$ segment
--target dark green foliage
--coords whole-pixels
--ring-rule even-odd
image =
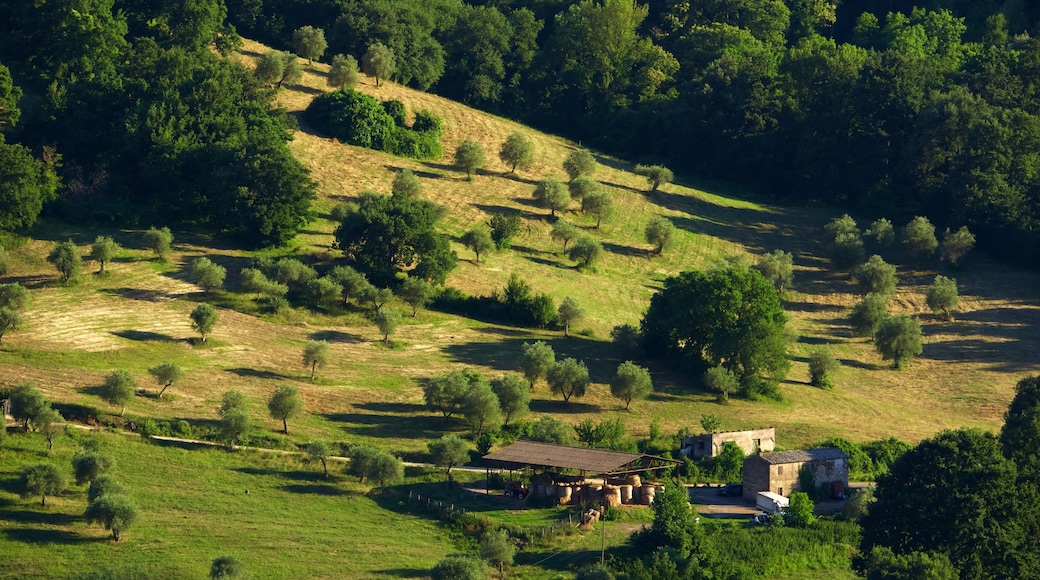
[[[459,555],[452,555],[446,557],[438,562],[432,569],[430,573],[433,580],[485,580],[487,577],[487,566],[480,560],[465,556]]]
[[[851,479],[869,478],[875,471],[874,464],[871,458],[864,452],[860,446],[846,439],[838,437],[831,437],[814,446],[822,448],[831,447],[838,448],[848,456],[848,466]]]
[[[128,371],[120,369],[115,371],[107,376],[100,392],[101,398],[107,402],[116,406],[121,406],[121,417],[125,411],[125,407],[128,402],[132,401],[135,394],[137,385],[135,379]]]
[[[689,503],[689,496],[685,487],[675,482],[668,482],[663,488],[659,488],[652,506],[654,520],[646,537],[635,539],[636,543],[643,543],[649,548],[666,546],[675,550],[683,557],[689,556],[694,550],[702,547],[703,532],[694,518],[693,511]]]
[[[9,392],[10,409],[10,413],[17,421],[22,421],[26,431],[28,431],[30,421],[33,421],[40,412],[49,407],[49,404],[42,393],[30,384],[24,384],[16,387]]]
[[[880,294],[868,293],[853,309],[850,315],[850,322],[856,335],[874,338],[880,325],[889,316],[887,307],[888,297]]]
[[[528,412],[531,397],[529,385],[521,376],[514,374],[505,374],[501,378],[491,381],[491,388],[498,399],[503,418],[504,425],[508,425],[512,419],[520,418]]]
[[[880,546],[872,549],[865,559],[864,569],[867,580],[955,580],[962,578],[945,553],[933,553],[913,551],[896,555],[889,547]]]
[[[878,254],[889,251],[895,243],[895,231],[892,222],[886,218],[878,218],[868,227],[863,236],[866,241],[871,253]]]
[[[1040,377],[1032,376],[1020,380],[1016,386],[1016,393],[1005,416],[1005,423],[1001,431],[1000,439],[1004,455],[1015,462],[1023,476],[1035,479],[1040,475],[1040,459],[1034,451],[1036,445],[1040,440]]]
[[[362,197],[358,210],[349,214],[335,232],[336,244],[363,274],[376,284],[388,284],[394,281],[396,274],[412,264],[418,263],[412,275],[440,284],[455,265],[457,258],[445,236],[435,231],[435,225],[444,212],[440,207],[426,200],[368,194]]]
[[[937,314],[941,312],[946,321],[954,319],[951,311],[957,307],[958,303],[958,293],[956,280],[938,274],[926,293],[926,303],[933,312]]]
[[[807,493],[800,491],[790,493],[790,504],[784,515],[785,519],[785,525],[804,528],[813,526],[816,522],[814,511],[814,503]]]
[[[274,392],[269,399],[267,404],[271,417],[283,421],[283,433],[288,434],[287,425],[287,420],[298,414],[303,410],[304,402],[299,393],[298,388],[290,385],[281,385]]]
[[[1033,559],[1025,556],[1031,544],[1019,526],[1026,508],[1016,483],[1016,466],[1001,454],[999,442],[993,435],[974,430],[945,431],[925,441],[896,460],[888,474],[878,478],[875,494],[877,499],[861,522],[863,533],[860,549],[865,555],[878,546],[891,548],[896,555],[920,552],[945,553],[961,577],[1023,577],[1035,573]]]
[[[453,435],[444,435],[439,439],[428,443],[428,447],[431,461],[436,465],[446,468],[446,475],[449,482],[452,478],[451,471],[453,467],[467,463],[469,460],[469,447],[463,439]]]
[[[952,265],[956,266],[961,258],[969,252],[974,247],[976,239],[966,226],[962,226],[959,230],[952,232],[948,227],[946,230],[939,248],[940,261],[948,262]]]
[[[921,216],[915,216],[903,229],[900,236],[900,242],[903,250],[911,259],[920,261],[933,255],[939,245],[935,235],[935,228],[928,219]]]
[[[88,524],[99,524],[112,532],[113,539],[118,542],[123,531],[129,529],[139,517],[139,513],[136,507],[127,496],[109,493],[101,496],[90,503],[84,513],[84,517]]]
[[[496,247],[487,228],[481,225],[474,228],[464,233],[460,240],[463,245],[473,250],[476,256],[476,261],[480,263],[480,255],[491,251]]]
[[[35,158],[29,149],[16,143],[6,143],[0,133],[0,230],[13,230],[32,226],[36,221],[44,205],[55,198],[59,181],[52,163]],[[0,129],[4,125],[2,117],[5,112],[0,102]]]
[[[553,364],[546,372],[545,376],[551,392],[562,396],[566,405],[572,397],[579,398],[584,397],[589,381],[588,369],[583,361],[577,361],[571,357]]]
[[[532,165],[534,156],[534,147],[529,137],[521,133],[517,132],[509,135],[501,147],[499,152],[499,156],[503,163],[510,166],[510,173],[515,173],[517,168],[524,170],[528,168]]]
[[[92,482],[102,475],[111,470],[113,463],[112,459],[108,456],[95,451],[91,451],[81,450],[74,455],[71,461],[75,481],[77,485],[84,485]]]
[[[666,167],[659,165],[636,165],[633,172],[646,178],[651,188],[650,193],[656,192],[662,184],[671,182],[674,178],[673,172]]]
[[[895,438],[866,442],[861,447],[871,460],[875,473],[878,474],[887,472],[891,465],[903,454],[913,448],[909,443]]]
[[[68,241],[59,243],[55,246],[47,257],[47,261],[54,265],[58,271],[63,283],[67,283],[76,277],[81,269],[82,261],[78,246],[70,240]]]
[[[745,455],[742,449],[730,440],[723,443],[718,454],[711,459],[709,470],[712,477],[718,481],[729,482],[739,482],[742,478],[742,471]]]
[[[857,280],[860,290],[864,294],[874,293],[886,296],[894,293],[898,280],[896,276],[896,267],[887,263],[878,255],[872,255],[866,262],[856,267],[853,274]]]
[[[810,353],[809,361],[810,383],[814,386],[825,388],[832,388],[833,385],[830,379],[830,375],[839,369],[841,364],[828,349],[822,348],[817,348]]]
[[[245,572],[245,568],[240,561],[233,556],[225,555],[216,558],[212,561],[209,574],[210,580],[232,579],[244,577]]]
[[[825,226],[828,238],[828,251],[835,266],[840,269],[850,269],[863,260],[863,243],[860,231],[855,222],[849,215],[845,214],[839,218],[834,219]]]
[[[610,334],[612,342],[625,353],[634,354],[641,352],[643,340],[639,328],[631,324],[621,324],[613,327]]]
[[[915,318],[904,316],[886,318],[879,326],[875,335],[875,345],[884,360],[892,360],[894,368],[901,369],[909,366],[915,356],[920,355],[922,351],[920,322]]]
[[[495,290],[491,296],[469,297],[452,288],[447,289],[439,295],[434,303],[434,307],[450,312],[478,318],[484,320],[519,326],[542,328],[555,324],[557,317],[557,309],[552,297],[544,293],[534,293],[530,285],[513,273],[506,285],[501,291]]]
[[[13,82],[9,68],[0,63],[0,130],[5,130],[9,127],[17,125],[20,117],[20,111],[18,107],[18,102],[23,94],[21,88],[13,84]]]
[[[564,211],[569,207],[571,199],[567,189],[564,184],[552,177],[548,177],[540,183],[533,192],[533,196],[539,206],[551,210],[551,216],[555,216],[557,211]]]
[[[631,442],[625,439],[626,434],[624,424],[619,417],[613,420],[607,419],[594,424],[592,419],[587,419],[573,426],[578,441],[591,448],[609,449],[620,451],[628,451],[632,446]]]
[[[397,99],[392,99],[387,101],[382,102],[382,106],[385,111],[393,120],[397,127],[405,127],[406,123],[407,111],[404,103]]]
[[[522,222],[520,215],[516,214],[507,215],[499,213],[496,213],[491,216],[489,224],[491,229],[490,234],[496,248],[500,250],[504,250],[511,247],[512,239],[520,234]]]
[[[699,376],[709,368],[721,365],[740,377],[742,394],[751,396],[770,392],[769,383],[763,382],[763,374],[771,380],[778,380],[786,375],[789,365],[787,357],[785,329],[787,318],[781,306],[776,290],[758,271],[730,267],[710,272],[686,272],[666,280],[663,290],[654,295],[641,327],[646,352],[649,356],[664,358],[690,376]]]
[[[38,495],[41,497],[41,505],[46,506],[46,499],[48,495],[57,495],[64,491],[66,486],[65,476],[58,467],[50,463],[42,462],[24,466],[21,471],[21,485],[23,497],[30,497]]]
[[[531,424],[529,432],[528,438],[535,441],[565,445],[569,444],[572,440],[572,428],[566,423],[547,414],[541,416],[537,422]]]
[[[603,248],[601,243],[591,236],[585,235],[578,238],[567,252],[568,257],[572,260],[578,262],[580,266],[587,268],[592,266],[603,255]]]
[[[324,133],[350,144],[387,152],[397,155],[421,159],[438,157],[442,154],[439,119],[426,111],[418,112],[412,129],[405,128],[403,106],[388,105],[397,113],[397,118],[388,113],[387,109],[372,97],[351,89],[346,89],[320,95],[311,101],[304,113],[306,121]]]
[[[480,550],[480,557],[496,568],[512,565],[516,550],[516,544],[509,534],[506,530],[499,529],[487,531],[481,541]]]

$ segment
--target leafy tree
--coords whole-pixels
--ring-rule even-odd
[[[858,264],[863,258],[863,243],[860,230],[855,221],[848,214],[844,215],[829,222],[825,227],[827,235],[827,246],[832,260],[837,268],[846,269]]]
[[[81,450],[72,457],[71,462],[75,481],[77,485],[84,485],[92,482],[100,476],[110,471],[114,465],[111,457],[95,451]]]
[[[571,181],[581,176],[590,176],[595,172],[598,165],[593,155],[586,149],[572,151],[563,162],[563,167],[568,176]]]
[[[893,360],[893,368],[900,369],[904,368],[910,364],[915,356],[920,355],[922,351],[921,336],[921,328],[918,320],[905,315],[885,319],[879,326],[875,338],[875,345],[884,360]]]
[[[289,385],[282,385],[275,390],[268,401],[268,407],[271,417],[283,421],[283,433],[288,434],[287,423],[288,419],[300,413],[303,409],[304,403],[299,391],[296,387]]]
[[[17,105],[23,93],[22,89],[18,86],[14,84],[11,76],[10,69],[2,64],[0,64],[0,130],[2,130],[17,125],[20,117],[20,111]]]
[[[868,293],[853,309],[850,315],[850,322],[856,335],[874,338],[882,322],[889,317],[887,306],[888,302],[888,297],[880,294]]]
[[[937,314],[941,311],[945,320],[953,320],[952,311],[958,304],[958,292],[956,280],[941,275],[937,275],[932,284],[928,289],[926,293],[926,302],[928,306],[933,312]]]
[[[864,560],[865,575],[868,580],[916,580],[920,579],[937,580],[957,580],[961,577],[946,554],[915,551],[911,551],[906,553],[896,554],[889,548],[885,546],[878,546],[873,548]]]
[[[814,511],[815,507],[813,501],[806,492],[802,491],[791,492],[789,506],[784,514],[785,524],[789,526],[804,528],[813,526],[816,522]]]
[[[366,298],[370,299],[377,313],[381,311],[385,305],[393,299],[393,291],[389,288],[383,288],[370,293],[366,294]]]
[[[251,429],[252,421],[246,399],[239,391],[229,390],[222,396],[222,403],[218,410],[222,438],[227,441],[229,450],[234,448],[235,442]]]
[[[309,64],[316,60],[321,58],[328,46],[323,29],[310,26],[304,26],[294,31],[292,41],[294,52],[302,57],[307,58]]]
[[[662,216],[658,216],[650,220],[645,228],[644,233],[646,241],[650,244],[654,246],[654,253],[660,255],[667,248],[671,245],[675,237],[675,228],[671,221]]]
[[[871,223],[871,224],[864,233],[864,237],[873,252],[877,254],[891,249],[895,242],[895,231],[892,222],[886,218],[880,218]]]
[[[313,382],[317,367],[323,367],[328,364],[330,357],[330,344],[326,341],[308,341],[304,348],[302,358],[304,367],[310,367],[311,372],[310,379]]]
[[[490,234],[496,248],[500,250],[508,249],[511,245],[511,240],[521,232],[521,217],[517,214],[508,215],[496,213],[491,216],[489,223],[491,230]]]
[[[417,316],[418,309],[427,306],[433,299],[436,293],[436,288],[428,282],[422,279],[409,277],[403,283],[399,291],[399,295],[404,302],[413,308],[413,319]]]
[[[451,470],[453,467],[467,463],[469,460],[469,448],[467,443],[459,437],[452,435],[444,435],[440,439],[427,443],[431,457],[431,462],[435,465],[446,468],[446,473],[447,481],[452,481]]]
[[[510,166],[510,173],[515,173],[517,168],[524,170],[528,169],[533,163],[534,159],[534,146],[532,141],[525,134],[518,132],[514,132],[508,136],[501,146],[499,153],[499,157],[503,163]]]
[[[258,62],[254,74],[259,82],[269,85],[276,85],[281,83],[284,74],[285,61],[280,51],[274,50],[270,50],[263,54]]]
[[[968,253],[974,246],[976,240],[974,234],[971,233],[966,226],[963,226],[954,233],[948,227],[944,233],[942,241],[939,247],[940,260],[944,262],[948,262],[955,267],[962,257]]]
[[[572,358],[567,358],[554,364],[546,371],[546,380],[552,393],[561,395],[564,399],[565,404],[569,404],[571,397],[580,398],[584,396],[589,382],[588,370],[583,361],[579,362]]]
[[[21,326],[23,319],[19,312],[11,308],[0,306],[0,345],[2,343],[3,336],[9,331],[16,330]]]
[[[873,488],[863,488],[850,495],[847,499],[842,512],[849,521],[858,521],[869,512],[870,507],[875,499]]]
[[[464,140],[455,151],[454,160],[455,166],[467,174],[467,181],[472,181],[473,175],[477,170],[482,168],[486,165],[485,151],[482,145],[476,141],[468,140]]]
[[[557,313],[560,323],[564,326],[565,336],[569,336],[569,329],[571,324],[576,322],[584,317],[585,313],[577,301],[570,297],[566,297],[561,303],[558,309]]]
[[[697,525],[689,501],[689,495],[685,487],[673,481],[660,488],[655,496],[652,508],[654,518],[649,533],[653,540],[652,545],[659,546],[667,546],[676,550],[685,557],[694,549],[693,541],[697,534],[696,529]]]
[[[200,334],[202,342],[206,341],[207,335],[211,333],[219,318],[219,314],[215,307],[207,303],[200,303],[190,314],[192,329]]]
[[[589,176],[582,175],[573,179],[567,184],[568,190],[572,199],[581,200],[587,196],[601,191],[600,184]]]
[[[395,176],[391,187],[392,195],[402,196],[408,198],[417,198],[421,192],[422,184],[419,178],[409,169],[404,169]]]
[[[462,555],[449,555],[435,564],[430,573],[433,580],[484,580],[487,576],[487,566],[480,560]]]
[[[642,346],[642,339],[639,328],[634,325],[626,324],[617,325],[612,328],[610,334],[612,342],[626,352],[639,352]]]
[[[496,247],[487,229],[482,226],[477,226],[466,232],[461,239],[462,243],[467,247],[473,250],[476,256],[476,261],[480,262],[480,254],[492,251]]]
[[[672,171],[666,167],[659,165],[636,165],[634,172],[635,173],[646,178],[651,188],[649,193],[655,193],[663,183],[669,183],[674,179],[674,175]]]
[[[573,225],[560,219],[554,224],[549,236],[554,240],[559,240],[563,242],[563,252],[566,253],[568,243],[572,240],[576,239],[581,233],[580,229]]]
[[[524,377],[529,381],[532,391],[536,381],[546,377],[549,370],[556,363],[555,353],[552,347],[543,341],[537,341],[533,343],[524,343],[522,346],[522,352],[520,364]]]
[[[165,391],[175,382],[183,377],[183,372],[179,365],[170,361],[164,361],[156,366],[148,369],[148,373],[153,376],[162,387],[157,397],[161,399]]]
[[[773,283],[779,292],[783,292],[785,286],[791,284],[793,277],[793,257],[791,253],[779,249],[763,255],[759,259],[755,267],[768,280]]]
[[[322,441],[310,442],[306,447],[305,450],[309,458],[320,462],[322,466],[324,477],[329,478],[327,462],[329,457],[333,455],[333,453],[330,445]]]
[[[118,253],[121,248],[110,236],[98,236],[93,243],[91,250],[91,258],[98,263],[100,268],[98,274],[104,275],[106,266]]]
[[[48,495],[52,496],[62,493],[67,486],[65,477],[58,467],[50,463],[42,462],[25,465],[22,469],[21,474],[22,497],[41,496],[41,506],[46,506],[46,500]]]
[[[472,386],[485,381],[482,375],[478,372],[470,370],[458,370],[441,377],[431,379],[423,387],[425,404],[432,410],[441,412],[445,420],[462,411],[466,395]]]
[[[226,269],[222,266],[214,263],[208,258],[204,257],[200,257],[193,260],[191,268],[191,273],[197,284],[207,293],[214,289],[222,288],[226,275]]]
[[[369,476],[378,457],[382,453],[379,449],[366,445],[354,445],[349,450],[350,462],[347,468],[347,472],[359,478],[359,483],[364,483],[365,478]]]
[[[740,388],[740,380],[733,371],[722,366],[715,366],[705,371],[703,378],[703,383],[707,389],[718,392],[718,401],[723,402],[728,400],[730,395]]]
[[[481,376],[479,381],[471,382],[462,400],[461,410],[464,417],[474,434],[474,439],[478,439],[485,431],[495,431],[500,427],[502,419],[502,412],[499,400],[488,381]]]
[[[6,275],[8,271],[10,260],[9,254],[2,244],[0,244],[0,276]]]
[[[854,269],[854,275],[857,279],[861,291],[865,294],[873,293],[887,296],[894,293],[898,280],[896,276],[896,267],[885,262],[881,256],[874,254],[865,262]]]
[[[573,426],[579,441],[586,444],[590,448],[598,448],[619,449],[625,434],[624,425],[620,418],[613,420],[604,420],[597,424],[593,424],[591,418]]]
[[[390,336],[394,334],[402,318],[401,313],[397,310],[386,308],[382,308],[377,311],[375,318],[375,322],[380,331],[383,335],[383,340],[384,344],[390,344]]]
[[[33,422],[37,429],[43,434],[47,441],[48,445],[48,451],[52,451],[55,437],[64,432],[66,428],[66,424],[60,413],[48,405],[45,407],[34,417]]]
[[[529,438],[534,441],[564,445],[569,444],[572,439],[571,435],[572,431],[571,427],[566,423],[547,414],[543,414],[538,421],[531,424]]]
[[[28,432],[29,428],[29,423],[34,420],[39,413],[49,406],[43,394],[30,384],[24,384],[15,387],[9,394],[10,414],[18,421],[22,421],[24,429]]]
[[[548,177],[540,183],[533,192],[533,196],[539,206],[550,210],[551,216],[555,217],[557,211],[565,211],[570,205],[570,196],[564,185],[553,177]]]
[[[609,192],[599,190],[586,194],[582,199],[582,212],[597,217],[596,228],[599,229],[603,220],[613,215],[614,209],[613,197]]]
[[[1005,422],[1000,434],[1000,440],[1004,455],[1014,462],[1018,468],[1020,480],[1023,484],[1033,485],[1040,473],[1040,459],[1035,452],[1035,446],[1040,439],[1040,376],[1031,376],[1022,379],[1017,383],[1014,397],[1005,415]]]
[[[380,451],[375,457],[370,468],[369,477],[375,481],[379,481],[381,489],[385,489],[388,484],[398,481],[403,477],[404,470],[402,461],[398,458],[385,451]]]
[[[327,85],[339,90],[353,90],[357,85],[359,81],[359,65],[356,59],[351,55],[346,55],[338,54],[333,57],[327,78]]]
[[[601,257],[603,253],[603,248],[601,243],[591,236],[585,235],[578,238],[568,252],[568,257],[573,260],[580,263],[581,267],[589,267]]]
[[[277,86],[279,89],[283,86],[291,86],[296,84],[302,79],[303,73],[302,69],[295,55],[287,51],[279,51],[278,56],[282,61],[282,77],[278,79]]]
[[[106,376],[105,381],[99,394],[102,399],[113,405],[121,407],[120,417],[125,413],[125,407],[127,403],[133,400],[137,386],[136,381],[133,376],[128,371],[120,369],[113,372]]]
[[[789,367],[785,330],[787,318],[781,306],[778,294],[771,284],[757,271],[732,266],[710,272],[688,272],[666,279],[663,290],[654,295],[641,327],[646,352],[651,356],[681,361],[681,368],[699,375],[709,368],[722,365],[740,378],[742,391],[748,394],[762,394],[768,391],[768,385],[763,385],[761,375],[766,373],[775,380],[784,377]]]
[[[342,286],[329,276],[325,276],[307,281],[305,288],[305,292],[310,303],[315,308],[327,307],[336,303],[341,296],[343,291]]]
[[[609,383],[612,396],[625,402],[627,411],[633,399],[643,399],[653,391],[652,380],[648,369],[639,366],[630,361],[625,361],[617,367],[615,378]]]
[[[232,579],[244,577],[245,573],[245,568],[238,559],[230,555],[226,555],[215,558],[212,562],[209,575],[211,580]]]
[[[90,503],[83,514],[88,524],[99,524],[112,532],[113,539],[118,542],[123,531],[129,529],[139,517],[139,513],[135,505],[125,496],[117,494],[105,494]]]
[[[48,256],[47,261],[54,265],[58,271],[63,283],[67,283],[78,275],[82,262],[78,246],[70,240],[58,244],[54,247]]]
[[[512,565],[516,551],[516,545],[506,530],[499,529],[497,530],[487,530],[482,538],[480,546],[480,557],[495,567],[499,569],[500,575],[504,567]]]
[[[810,383],[814,386],[825,388],[831,388],[832,384],[829,376],[840,367],[840,363],[828,349],[823,348],[819,348],[811,351],[809,359]]]
[[[44,204],[55,198],[59,181],[55,171],[54,163],[36,159],[27,148],[15,143],[7,144],[0,134],[0,230],[11,230],[34,226]],[[0,129],[6,112],[0,108]]]
[[[395,58],[394,51],[377,41],[368,46],[367,50],[362,57],[362,69],[366,74],[375,78],[377,88],[381,79],[389,78],[394,72],[395,68]]]
[[[12,282],[14,283],[0,284],[0,308],[8,308],[15,311],[19,311],[25,309],[31,301],[31,297],[28,290],[18,282]]]
[[[615,576],[610,567],[604,564],[598,563],[586,566],[578,570],[574,580],[615,580]]]
[[[1030,540],[1019,528],[1025,507],[1017,485],[1015,465],[1001,454],[1000,444],[995,436],[976,430],[958,430],[945,432],[924,441],[895,461],[888,474],[879,476],[875,490],[876,500],[865,517],[861,518],[862,537],[860,547],[861,553],[868,554],[877,547],[888,547],[897,555],[914,552],[947,554],[961,577],[1017,577],[1029,573],[1018,556]]]
[[[932,255],[938,247],[938,242],[935,235],[935,228],[927,218],[920,216],[916,216],[902,230],[900,241],[903,249],[910,258],[916,260],[921,260]]]
[[[505,374],[501,378],[491,381],[491,388],[498,399],[502,414],[504,424],[508,426],[512,419],[521,417],[529,411],[530,391],[524,379],[515,374]]]
[[[363,195],[357,211],[350,213],[335,232],[336,244],[353,263],[355,267],[375,283],[388,285],[393,282],[397,273],[415,264],[410,275],[441,284],[458,260],[446,236],[436,231],[435,226],[443,214],[443,209],[427,200],[407,199],[397,196]]]
[[[152,227],[144,233],[144,239],[146,247],[152,250],[161,261],[165,262],[168,254],[171,250],[173,236],[169,228],[164,226],[163,228],[159,229]]]

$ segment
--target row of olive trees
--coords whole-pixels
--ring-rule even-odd
[[[403,463],[400,459],[386,451],[367,445],[358,444],[350,447],[348,451],[349,463],[345,470],[347,474],[359,477],[359,483],[363,483],[366,479],[379,482],[383,489],[389,484],[400,480],[403,476]],[[321,463],[325,478],[329,478],[328,463],[330,458],[334,456],[334,446],[324,441],[315,441],[306,445],[304,449],[309,459]]]
[[[975,237],[965,226],[955,231],[947,228],[940,243],[936,235],[934,226],[926,217],[916,216],[899,231],[898,241],[894,225],[886,218],[876,219],[864,232],[860,230],[853,218],[846,214],[832,220],[825,226],[828,250],[835,265],[839,268],[851,268],[863,262],[868,251],[879,256],[890,252],[895,248],[897,240],[904,257],[911,262],[920,263],[938,253],[940,260],[954,266],[974,247]]]
[[[567,358],[558,362],[553,348],[543,341],[523,344],[520,363],[522,373],[529,383],[529,388],[533,390],[537,381],[544,379],[549,386],[552,393],[561,395],[567,404],[572,397],[579,398],[584,397],[589,381],[588,370],[583,361]],[[652,380],[648,370],[629,361],[619,364],[610,386],[612,396],[624,402],[626,411],[633,400],[644,398],[653,391]]]
[[[68,284],[76,280],[82,270],[83,264],[83,255],[78,245],[70,240],[55,244],[46,260],[53,265],[58,272],[62,282]],[[89,258],[97,263],[99,268],[97,274],[103,276],[107,274],[107,265],[120,255],[123,248],[109,236],[97,236],[90,248]],[[173,238],[172,234],[168,228],[157,229],[153,227],[143,233],[143,239],[145,247],[152,250],[163,262],[170,251]],[[1,247],[0,254],[6,256]]]

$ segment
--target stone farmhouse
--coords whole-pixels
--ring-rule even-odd
[[[817,449],[788,451],[755,455],[746,458],[743,467],[743,497],[753,502],[759,492],[767,491],[787,497],[791,492],[800,490],[799,474],[804,468],[812,474],[815,486],[824,488],[830,497],[837,498],[843,497],[848,487],[848,456],[838,448],[821,448]]]
[[[735,442],[747,456],[759,452],[768,452],[775,449],[775,429],[771,427],[762,429],[753,430],[722,432],[682,438],[680,454],[696,459],[707,457],[715,457],[721,451],[722,445],[726,442]]]

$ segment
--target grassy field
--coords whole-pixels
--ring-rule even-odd
[[[895,436],[913,442],[947,428],[971,426],[997,430],[1017,380],[1039,370],[1040,277],[972,254],[956,273],[962,300],[956,323],[943,322],[926,311],[923,292],[937,271],[901,268],[893,312],[920,315],[925,333],[924,353],[907,371],[890,370],[866,340],[853,337],[845,319],[858,298],[847,275],[832,272],[822,254],[822,226],[837,213],[827,209],[776,206],[718,184],[681,180],[650,196],[627,162],[602,156],[595,178],[614,194],[618,214],[596,231],[592,219],[575,212],[564,215],[602,241],[607,253],[593,271],[579,272],[550,239],[547,212],[533,205],[531,192],[544,175],[564,176],[560,163],[577,145],[437,97],[365,78],[358,89],[382,99],[398,98],[412,111],[428,108],[445,119],[445,159],[419,162],[337,143],[303,125],[290,146],[318,181],[317,217],[288,249],[264,252],[328,264],[334,256],[328,209],[369,189],[387,193],[397,171],[411,168],[423,180],[423,195],[449,208],[445,231],[456,237],[497,211],[522,215],[525,232],[512,251],[497,253],[478,263],[456,242],[461,261],[447,283],[475,295],[501,288],[513,272],[558,301],[574,296],[588,313],[576,327],[583,336],[499,326],[427,310],[403,322],[392,349],[383,346],[366,313],[347,310],[261,315],[250,297],[236,291],[237,273],[255,255],[190,232],[177,232],[170,262],[157,263],[143,247],[140,233],[42,223],[25,238],[5,238],[13,263],[1,282],[20,281],[33,291],[23,329],[7,334],[0,349],[0,385],[34,384],[56,401],[96,408],[107,419],[119,411],[98,399],[97,388],[112,369],[131,370],[144,390],[158,391],[145,370],[163,360],[175,360],[188,372],[161,400],[142,395],[127,406],[127,417],[186,420],[200,426],[212,425],[221,394],[232,387],[248,395],[262,429],[292,445],[316,439],[372,443],[397,453],[415,454],[446,431],[463,432],[461,422],[446,422],[423,407],[420,381],[459,368],[472,367],[492,375],[516,371],[521,344],[535,339],[550,342],[558,354],[586,360],[594,383],[587,396],[566,406],[539,384],[533,395],[532,414],[549,413],[569,422],[620,417],[632,435],[645,436],[653,420],[667,433],[696,426],[702,413],[718,414],[725,429],[775,426],[779,445],[794,449],[836,435],[859,441]],[[796,278],[784,301],[791,320],[793,368],[781,388],[785,401],[715,403],[714,396],[689,388],[691,381],[654,364],[655,393],[626,412],[606,387],[617,364],[626,358],[606,338],[614,324],[637,323],[662,279],[687,269],[711,267],[727,257],[748,259],[779,247],[795,254]],[[45,257],[55,242],[71,239],[85,249],[97,234],[112,235],[126,249],[104,278],[86,272],[77,283],[63,287]],[[239,455],[162,451],[183,468],[222,472],[239,486],[288,485],[281,476],[234,472]],[[274,435],[281,423],[266,417],[265,400],[280,383],[300,387],[308,413],[290,422],[289,436]],[[523,131],[535,141],[537,163],[530,170],[509,176],[496,155],[501,142],[513,131]],[[806,360],[811,347],[828,344],[843,362],[832,391],[809,387]],[[187,278],[187,264],[202,255],[228,267],[228,290],[205,295]],[[676,245],[661,257],[651,257],[641,230],[653,215],[667,215],[680,230]],[[478,140],[488,152],[488,167],[469,181],[450,166],[451,153],[462,139]],[[295,115],[325,86],[324,65],[313,64],[299,86],[279,92],[279,102]],[[218,303],[221,319],[208,344],[196,344],[187,318],[196,301]],[[8,534],[0,539],[0,551],[18,550],[20,566],[58,566],[68,545],[56,541],[52,560]],[[312,384],[300,358],[306,340],[329,340],[333,359]],[[281,539],[273,519],[263,524],[271,547],[281,541],[307,553],[327,549],[320,535]],[[451,549],[439,538],[430,553],[416,553],[405,567],[427,565]],[[358,520],[389,517],[357,497]],[[201,551],[184,572],[199,577],[212,555]],[[292,516],[300,520],[311,494],[280,494],[302,508]],[[248,41],[241,57],[247,63],[265,49]],[[127,468],[167,462],[156,457],[126,462]],[[140,501],[169,506],[157,490]],[[7,513],[25,511],[24,503],[8,498]],[[78,514],[83,498],[68,497],[68,509]],[[243,515],[235,530],[256,530],[247,517]],[[154,470],[141,469],[134,482],[148,479]],[[247,554],[261,564],[262,548]],[[337,576],[331,567],[313,575]],[[151,446],[127,448],[143,455]]]

